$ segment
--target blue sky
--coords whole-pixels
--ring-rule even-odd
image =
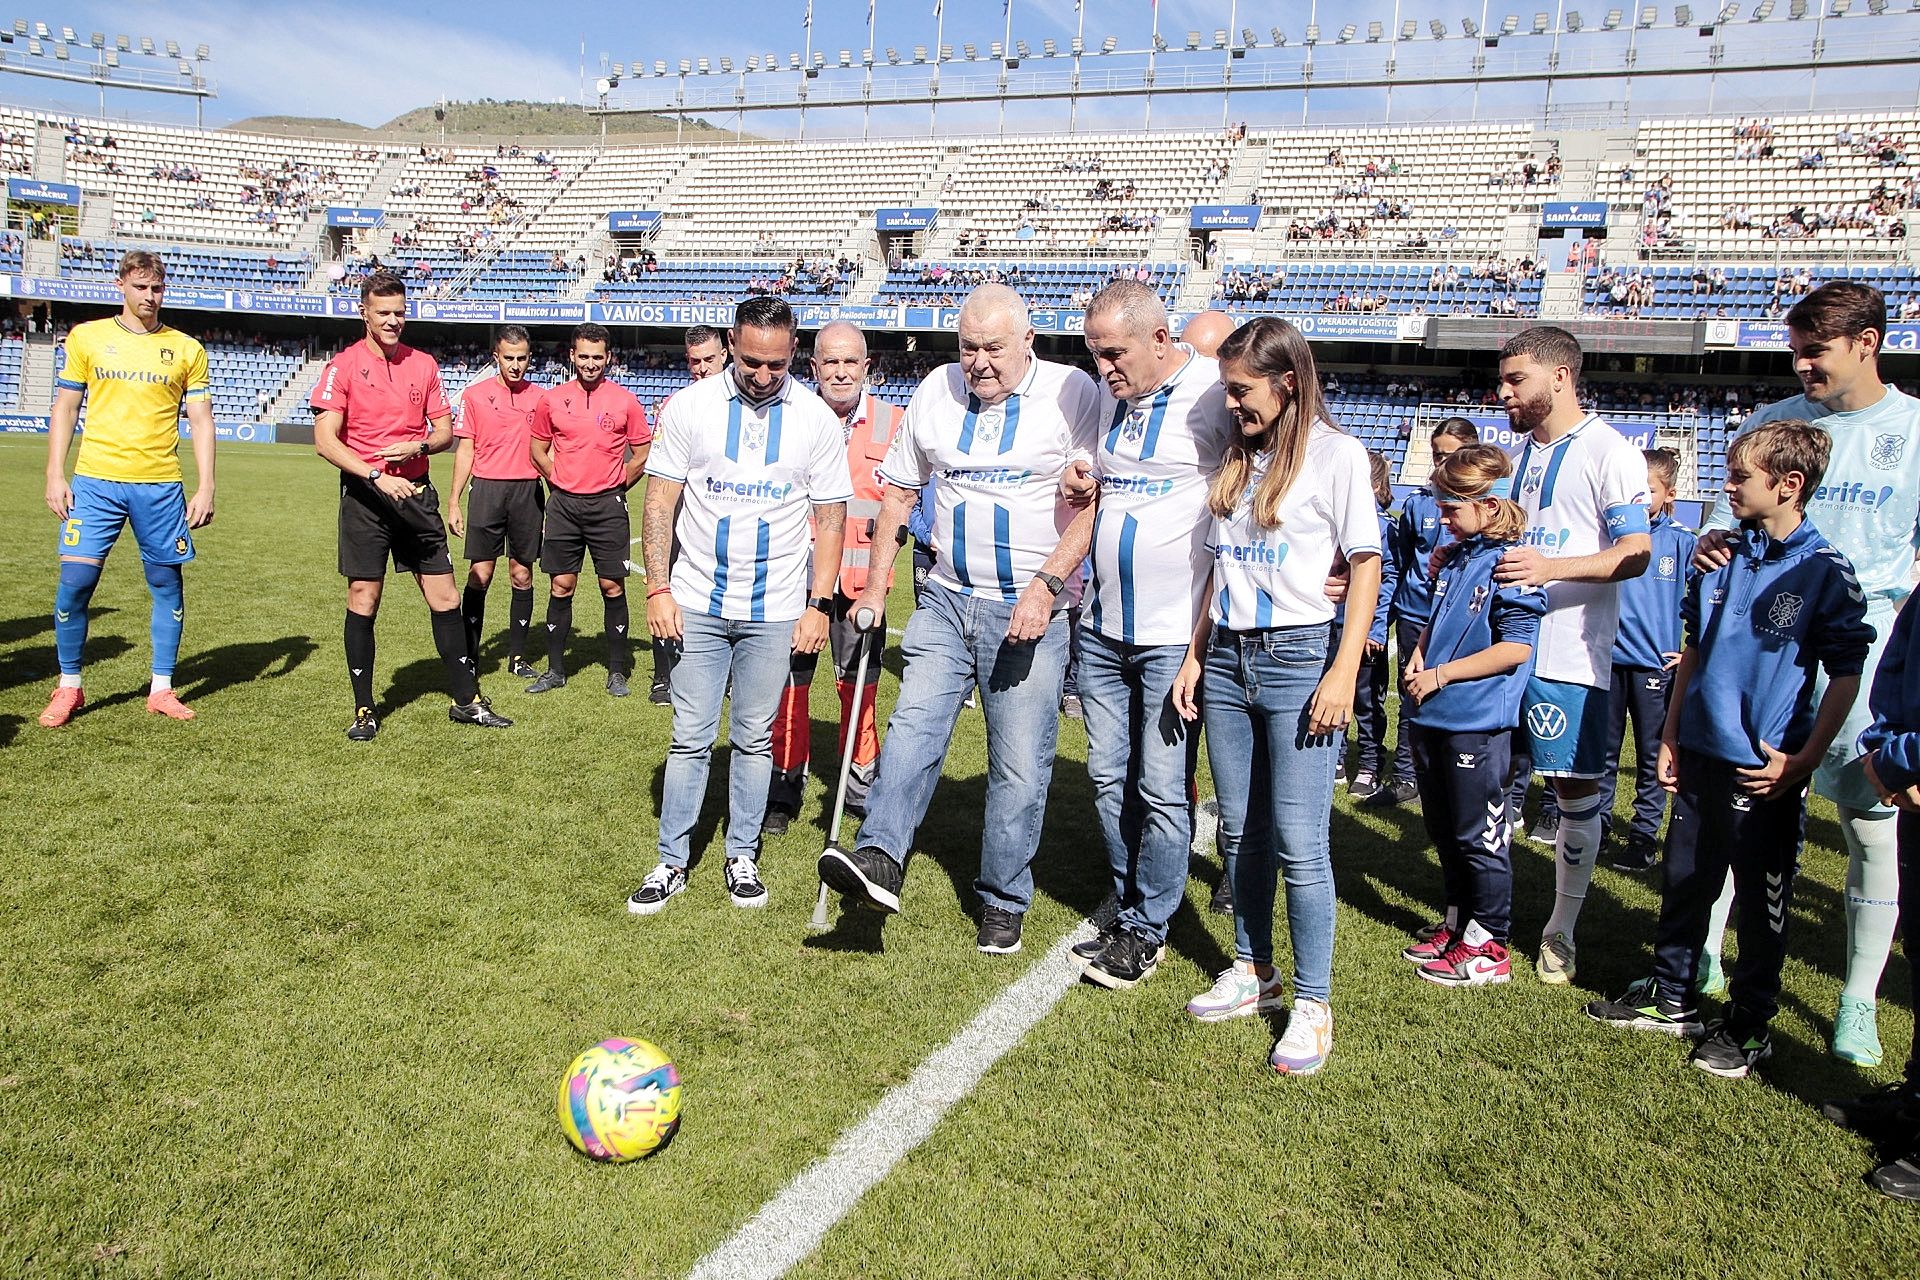
[[[206,105],[209,125],[265,113],[334,116],[370,125],[438,99],[515,98],[577,102],[607,62],[732,56],[802,50],[805,0],[702,0],[695,4],[655,3],[623,10],[603,2],[500,0],[292,3],[287,0],[74,0],[57,16],[84,35],[91,30],[210,44],[219,97]],[[1251,25],[1262,36],[1277,22],[1297,42],[1310,14],[1307,0],[1159,0],[1160,31],[1178,46],[1187,31]],[[1456,33],[1459,18],[1482,13],[1478,0],[1320,0],[1317,17],[1329,41],[1341,23],[1378,20],[1443,18]],[[1151,0],[1087,0],[1086,33],[1089,47],[1114,34],[1122,49],[1146,47],[1155,17]],[[812,44],[834,60],[842,47],[858,51],[867,45],[868,0],[815,0]],[[935,43],[933,0],[875,0],[876,48]],[[1717,110],[1771,112],[1807,104],[1805,75],[1718,86]],[[945,41],[956,46],[1000,40],[1007,19],[1001,0],[945,0]],[[1013,37],[1065,41],[1075,33],[1075,0],[1012,0]],[[1394,103],[1394,120],[1467,115],[1472,91],[1464,88],[1400,89]],[[0,100],[97,110],[94,92],[3,74]],[[1704,86],[1696,82],[1657,83],[1641,79],[1633,96],[1637,109],[1703,107]],[[1160,96],[1154,106],[1153,124],[1218,124],[1223,110],[1218,99]],[[1300,99],[1240,94],[1231,103],[1232,118],[1271,123],[1298,121]],[[109,114],[191,120],[191,104],[125,93],[108,95]],[[1850,72],[1821,82],[1853,93],[1878,87],[1911,95],[1910,72]],[[1484,115],[1528,115],[1537,107],[1538,89],[1487,89],[1478,102]],[[1313,100],[1316,112],[1379,118],[1381,94],[1321,94]],[[997,106],[941,108],[941,131],[996,127]],[[1064,128],[1065,106],[1009,107],[1008,128]],[[859,133],[859,112],[811,113],[809,135]],[[873,113],[878,132],[925,130],[925,108]],[[1612,101],[1618,90],[1598,82],[1556,89],[1557,103]],[[1535,10],[1553,11],[1557,0],[1510,0],[1490,6],[1494,19],[1511,11],[1529,27]],[[1097,122],[1121,128],[1139,127],[1141,103],[1106,105]],[[791,133],[791,119],[747,115],[748,131]],[[1571,1],[1595,27],[1610,0]],[[1720,0],[1698,0],[1696,12],[1717,11]],[[1898,25],[1911,40],[1912,19]]]

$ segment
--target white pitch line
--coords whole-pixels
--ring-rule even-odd
[[[841,1135],[828,1155],[801,1172],[738,1231],[700,1260],[689,1274],[689,1280],[775,1280],[814,1251],[828,1231],[855,1207],[863,1196],[930,1135],[949,1109],[972,1091],[988,1069],[1015,1046],[1080,978],[1082,965],[1069,953],[1072,944],[1094,935],[1092,922],[1084,921],[989,1003],[969,1024],[921,1063],[908,1080],[889,1090],[866,1117]]]

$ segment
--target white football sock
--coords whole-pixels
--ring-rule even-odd
[[[1730,868],[1725,883],[1710,912],[1708,933],[1704,944],[1703,955],[1710,955],[1716,960],[1720,958],[1734,900],[1734,882]]]
[[[164,675],[157,673],[151,673],[150,694],[156,694],[163,691],[171,690],[173,686],[171,675]]]
[[[1593,874],[1595,858],[1601,838],[1602,814],[1607,798],[1601,793],[1575,799],[1560,798],[1561,817],[1556,838],[1556,878],[1554,907],[1542,933],[1543,938],[1559,931],[1572,941],[1580,911]]]
[[[1890,951],[1899,916],[1898,900],[1899,886],[1897,823],[1892,817],[1869,817],[1861,811],[1843,806],[1839,808],[1840,825],[1849,854],[1846,888],[1846,910],[1848,929],[1848,962],[1843,994],[1872,1003],[1876,998],[1879,981]]]

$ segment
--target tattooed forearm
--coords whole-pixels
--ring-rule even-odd
[[[676,509],[683,486],[652,477],[648,482],[643,515],[643,557],[650,588],[668,586]]]

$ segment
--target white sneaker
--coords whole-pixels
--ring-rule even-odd
[[[1277,1073],[1288,1075],[1307,1075],[1319,1070],[1330,1054],[1333,1029],[1331,1010],[1327,1003],[1301,998],[1294,1001],[1286,1029],[1271,1053],[1270,1064]]]
[[[730,898],[735,906],[745,908],[758,908],[766,906],[769,900],[767,889],[758,876],[757,866],[753,860],[746,858],[733,858],[726,862],[723,875]]]
[[[637,914],[653,914],[663,910],[670,898],[684,890],[687,883],[687,874],[684,868],[674,867],[663,863],[656,866],[643,880],[642,884],[627,900],[628,911]]]
[[[1236,961],[1230,968],[1222,972],[1215,983],[1208,991],[1188,1002],[1186,1011],[1198,1020],[1211,1022],[1285,1008],[1281,975],[1277,969],[1263,982],[1249,962]]]

